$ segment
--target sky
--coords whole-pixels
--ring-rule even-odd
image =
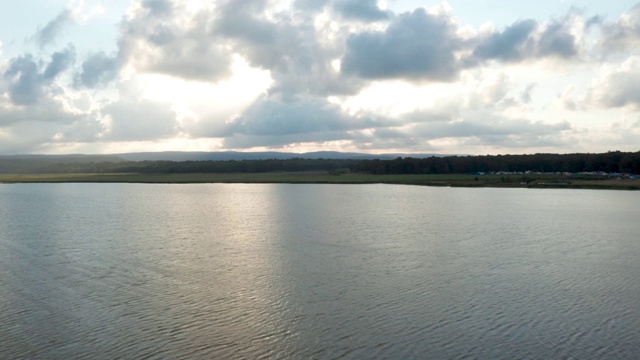
[[[452,0],[448,2],[415,0],[23,0],[0,2],[0,154],[99,154],[157,151],[334,151],[376,153],[468,154],[511,154],[640,151],[640,1],[509,0]]]

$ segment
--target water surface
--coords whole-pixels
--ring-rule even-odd
[[[208,184],[196,185],[86,184],[0,184],[0,358],[257,358],[464,358],[503,359],[524,358],[633,359],[640,354],[640,259],[640,192],[579,190],[475,189],[382,185]]]

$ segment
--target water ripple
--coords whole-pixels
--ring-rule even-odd
[[[0,186],[0,359],[99,358],[182,359],[201,358],[364,358],[537,359],[541,358],[634,359],[640,352],[640,283],[640,251],[637,195],[614,192],[423,188],[399,186],[262,185],[220,185],[43,184]]]

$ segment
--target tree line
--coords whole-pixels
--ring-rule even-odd
[[[355,164],[351,170],[376,174],[464,174],[496,172],[524,172],[528,171],[548,173],[553,172],[567,172],[571,173],[590,172],[623,173],[640,174],[640,152],[625,152],[615,151],[606,153],[590,154],[549,154],[515,155],[458,156],[419,158],[412,158],[408,157],[385,161],[373,160],[363,160]]]
[[[599,172],[640,174],[640,152],[628,152],[612,151],[605,153],[547,154],[517,155],[458,156],[428,157],[424,158],[402,157],[390,160],[334,159],[306,159],[302,158],[250,160],[172,161],[66,161],[62,162],[37,160],[4,158],[0,159],[0,173],[48,173],[52,174],[65,173],[253,173],[270,172],[327,171],[332,173],[355,172],[377,174],[471,174],[495,172],[568,172],[572,173],[587,172]]]

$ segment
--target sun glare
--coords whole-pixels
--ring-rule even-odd
[[[381,81],[374,83],[363,90],[358,94],[349,98],[342,102],[343,108],[351,114],[362,112],[375,112],[381,114],[385,114],[393,117],[422,108],[434,106],[440,100],[454,95],[457,90],[453,85],[445,84],[413,85],[404,81]]]
[[[241,56],[234,56],[234,61],[232,67],[232,75],[227,79],[216,83],[197,81],[190,81],[166,75],[152,74],[143,74],[138,76],[140,86],[143,97],[151,100],[173,104],[173,108],[184,116],[192,119],[209,114],[214,110],[218,114],[231,114],[240,112],[254,101],[257,97],[266,92],[273,82],[268,71],[252,68]]]

